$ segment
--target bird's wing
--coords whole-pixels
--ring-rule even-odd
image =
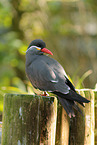
[[[66,76],[64,76],[66,79],[66,83],[71,89],[72,90],[75,92],[75,87],[73,85]]]
[[[43,80],[48,82],[57,83],[58,81],[58,79],[55,73],[49,66],[49,65],[44,62],[42,62],[42,66],[43,67],[39,68],[38,74],[39,72],[39,76],[42,80],[41,81]]]
[[[64,76],[62,77],[64,78],[60,78],[60,77],[56,71],[51,68],[48,64],[41,60],[40,62],[38,61],[37,65],[39,66],[34,69],[36,81],[37,85],[36,83],[36,87],[42,90],[54,92],[53,91],[65,92],[63,93],[65,94],[69,93],[70,87],[69,89],[68,85],[65,84],[65,80],[66,80]],[[41,65],[42,63],[42,67]],[[32,75],[33,77],[33,74]]]

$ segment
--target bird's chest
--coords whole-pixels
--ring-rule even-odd
[[[34,87],[40,89],[38,88],[42,89],[40,88],[41,84],[41,83],[39,75],[37,68],[37,66],[33,65],[31,65],[27,67],[26,72],[27,76]],[[38,68],[39,68],[39,67],[38,66]]]

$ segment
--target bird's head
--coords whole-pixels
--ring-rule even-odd
[[[52,55],[54,54],[49,50],[45,48],[46,46],[45,42],[43,40],[39,39],[36,39],[34,40],[30,43],[26,52],[27,53],[32,53],[38,55],[42,55],[40,54],[46,53]]]

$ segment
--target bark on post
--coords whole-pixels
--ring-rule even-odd
[[[58,109],[57,113],[58,111],[57,115],[58,113],[57,118],[57,127],[56,130],[57,128],[56,133],[56,145],[68,145],[69,143],[69,118],[66,112],[63,107],[59,104],[58,105]]]
[[[95,145],[97,145],[97,90],[94,90],[95,100]]]
[[[76,113],[76,117],[71,120],[71,124],[70,137],[70,145],[94,145],[94,127],[95,123],[94,118],[94,94],[92,90],[80,90],[79,93],[83,96],[90,100],[91,102],[87,104],[85,104],[85,108],[84,108],[80,106],[81,110],[83,110],[83,112],[84,116],[81,116],[77,111]]]
[[[21,95],[11,94],[7,94],[4,99],[4,107],[3,122],[2,141],[2,145],[18,145],[23,144],[31,145],[46,144],[44,145],[53,144],[51,145],[55,144],[55,138],[56,126],[57,108],[57,102],[56,98],[52,97],[43,97],[28,95]]]

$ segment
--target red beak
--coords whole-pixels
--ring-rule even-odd
[[[49,50],[45,48],[41,49],[41,51],[48,54],[53,55],[53,53]]]

